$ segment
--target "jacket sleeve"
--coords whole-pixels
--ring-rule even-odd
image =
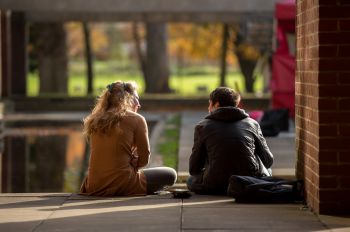
[[[149,161],[150,153],[150,148],[148,134],[148,129],[147,124],[144,118],[142,116],[141,118],[137,124],[135,134],[135,144],[137,149],[138,161],[138,167],[143,167],[147,165]]]
[[[201,134],[202,125],[198,125],[195,127],[194,138],[194,143],[192,149],[192,153],[190,157],[189,164],[189,171],[190,175],[193,175],[200,174],[204,166],[207,154],[206,155],[206,150],[202,135]]]
[[[265,139],[263,135],[259,124],[257,122],[256,135],[255,133],[256,138],[255,139],[256,153],[259,157],[266,168],[270,168],[272,166],[273,162],[273,155],[270,150]]]

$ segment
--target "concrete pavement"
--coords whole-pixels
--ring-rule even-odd
[[[207,112],[201,111],[186,111],[181,113],[181,122],[180,137],[179,142],[178,163],[178,172],[183,173],[183,174],[188,173],[188,167],[189,157],[191,153],[193,144],[193,141],[194,129],[197,123],[206,116]]]
[[[33,231],[37,232],[52,231],[174,231],[285,231],[350,231],[350,218],[321,217],[316,216],[301,205],[297,204],[237,204],[231,197],[208,196],[195,195],[188,199],[174,199],[170,194],[141,197],[121,197],[109,198],[87,197],[71,194],[0,194],[0,231]]]

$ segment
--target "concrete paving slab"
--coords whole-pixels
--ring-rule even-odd
[[[272,168],[272,172],[273,176],[279,176],[285,178],[294,178],[296,173],[295,166],[296,161],[295,142],[295,133],[287,133],[285,132],[280,134],[276,137],[267,137],[266,140],[270,149],[274,156],[274,162]]]
[[[207,208],[215,208],[222,207],[229,208],[233,207],[238,208],[242,207],[243,208],[255,208],[259,207],[266,208],[266,207],[273,208],[281,208],[279,207],[288,208],[292,208],[299,207],[301,210],[304,206],[300,204],[293,204],[295,203],[287,204],[252,204],[236,203],[234,198],[227,196],[220,196],[200,195],[194,194],[191,198],[185,199],[183,199],[183,207],[193,207],[200,208],[198,207]]]
[[[116,200],[121,199],[125,200],[127,199],[144,198],[146,199],[147,198],[152,196],[144,196],[126,197],[120,196],[110,197],[92,196],[82,195],[75,193],[68,198],[68,200],[104,200],[109,199]]]
[[[117,199],[109,199],[89,201],[83,200],[69,200],[58,210],[53,213],[48,220],[37,227],[36,231],[51,231],[59,229],[59,231],[146,231],[180,231],[181,205],[181,200],[177,199],[145,198],[119,198]]]
[[[220,207],[207,209],[207,208],[184,207],[183,212],[183,220],[182,227],[184,231],[191,230],[224,230],[247,231],[311,231],[327,229],[318,219],[315,215],[308,211],[301,211],[299,206],[291,207],[286,207],[282,205],[271,207],[267,205],[264,207],[256,207],[240,205],[240,207],[233,206],[231,207]]]
[[[193,141],[194,129],[197,123],[206,116],[207,112],[203,111],[196,112],[184,111],[181,115],[181,127],[180,136],[178,156],[178,171],[181,172],[188,172],[188,164],[189,158],[191,154],[193,143]]]
[[[3,197],[68,197],[72,195],[72,193],[0,193],[0,198]]]
[[[287,137],[282,135],[275,137],[267,137],[266,140],[269,147],[271,151],[274,155],[274,161],[273,168],[280,169],[282,168],[287,169],[293,169],[295,168],[296,158],[295,139],[295,135],[294,133],[290,133],[291,135]]]
[[[331,230],[334,232],[349,232],[350,230],[350,215],[344,216],[336,216],[322,215],[318,215],[319,219],[328,227],[333,229]]]
[[[129,197],[125,196],[105,197],[93,196],[88,196],[82,195],[75,193],[71,195],[68,199],[69,200],[104,200],[108,199],[115,200],[124,200],[122,201],[129,200],[140,199],[144,200],[157,199],[171,199],[173,198],[171,194],[164,194],[166,191],[162,194],[156,195],[138,196],[133,196]]]
[[[213,208],[222,207],[232,207],[232,205],[235,201],[234,198],[226,196],[217,196],[201,195],[193,194],[192,197],[191,197],[187,199],[183,199],[183,207],[195,207],[210,208],[215,207]]]
[[[38,197],[6,196],[8,197],[0,196],[0,231],[33,231],[56,210],[64,203],[67,197],[48,197],[44,196]]]

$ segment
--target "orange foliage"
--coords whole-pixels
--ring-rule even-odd
[[[261,55],[259,51],[253,46],[245,43],[241,44],[237,47],[237,52],[241,53],[243,56],[245,58],[249,60],[258,60]]]
[[[223,24],[205,24],[183,23],[168,23],[168,43],[169,53],[171,57],[179,58],[188,61],[201,61],[218,62],[221,54],[222,32]],[[92,49],[95,56],[100,59],[108,58],[111,54],[111,49],[116,41],[110,41],[111,39],[106,31],[106,25],[99,23],[89,23],[91,39]],[[70,57],[83,57],[85,50],[82,26],[83,25],[79,22],[66,23],[68,50]],[[133,44],[133,38],[131,24],[122,24],[124,25],[114,26],[115,30],[119,30],[123,43]],[[227,63],[236,65],[237,59],[234,53],[234,44],[233,42],[235,34],[231,29],[231,37],[228,42]],[[144,23],[138,23],[138,29],[141,40],[145,40],[145,28]],[[249,47],[243,46],[236,49],[243,50],[250,57],[255,57],[256,53]],[[134,52],[131,49],[129,53]]]
[[[169,40],[168,42],[170,55],[174,57],[181,57],[185,59],[200,60],[204,60],[217,61],[220,57],[221,53],[222,33],[222,24],[197,24],[176,23],[172,24],[169,24]],[[233,47],[233,43],[229,40],[228,45],[227,62],[230,64],[236,63],[236,58],[232,51]]]

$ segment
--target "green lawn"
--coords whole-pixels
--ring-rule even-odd
[[[170,88],[172,88],[176,94],[183,96],[194,96],[200,94],[207,94],[219,85],[219,68],[207,66],[209,67],[197,67],[187,68],[181,71],[180,75],[178,71],[172,71],[169,81]],[[136,67],[115,67],[108,62],[98,62],[94,65],[95,75],[93,85],[94,91],[94,95],[99,95],[102,89],[104,89],[107,84],[117,80],[127,81],[134,80],[139,86],[139,91],[141,95],[144,91],[144,81]],[[81,62],[71,62],[69,70],[70,70],[68,82],[68,92],[69,96],[86,96],[87,83],[83,63]],[[27,88],[28,96],[37,96],[39,91],[39,79],[37,73],[31,73],[28,75]],[[230,71],[226,78],[226,85],[230,87],[235,88],[235,81],[242,92],[244,89],[244,83],[243,78],[240,72],[236,72]],[[255,84],[255,90],[259,92],[262,88],[262,78],[258,78]]]
[[[219,85],[219,78],[213,75],[207,74],[208,75],[185,76],[171,76],[169,82],[170,87],[176,92],[174,93],[184,96],[192,96],[200,94],[206,94],[208,93]],[[119,75],[102,75],[96,76],[93,84],[94,90],[94,95],[99,95],[102,89],[104,89],[107,84],[117,80],[127,81],[134,80],[139,86],[139,92],[142,94],[144,90],[144,80],[139,76],[133,75],[121,74]],[[85,76],[81,75],[70,76],[68,82],[68,92],[69,96],[85,96],[86,94],[87,84]],[[33,74],[28,74],[27,89],[28,96],[37,96],[39,91],[39,79],[37,75]],[[236,81],[241,91],[244,90],[244,84],[242,76],[238,73],[230,73],[226,80],[227,86],[234,88]],[[262,81],[260,77],[255,84],[255,90],[260,91],[262,88]]]
[[[159,140],[157,145],[157,149],[160,155],[162,155],[163,159],[163,164],[168,167],[171,167],[177,170],[178,160],[178,152],[179,140],[180,132],[181,118],[180,114],[176,114],[167,120],[165,124],[164,129]]]

